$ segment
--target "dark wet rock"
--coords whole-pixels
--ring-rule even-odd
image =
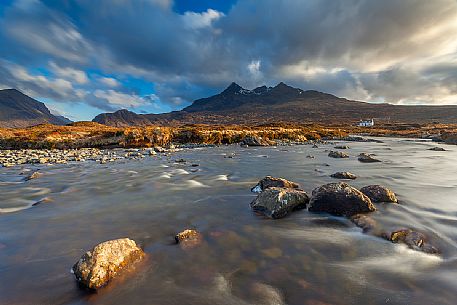
[[[255,200],[252,201],[250,205],[253,211],[261,213],[266,216],[275,219],[285,217],[289,213],[295,210],[304,209],[309,202],[309,198],[306,192],[302,190],[289,188],[269,187],[260,193]]]
[[[201,244],[203,240],[202,234],[193,229],[187,229],[175,235],[175,240],[178,245],[179,243],[181,247],[185,249],[193,248]]]
[[[257,185],[252,188],[251,189],[252,192],[258,193],[270,187],[291,188],[299,188],[299,186],[297,183],[287,180],[283,178],[277,178],[270,176],[266,176],[266,177],[259,181]]]
[[[330,183],[317,188],[313,190],[309,208],[309,211],[314,212],[324,212],[338,216],[346,216],[348,217],[360,213],[365,213],[377,210],[368,197],[358,190],[343,182],[339,182],[337,183]]]
[[[179,159],[175,160],[175,163],[186,163],[187,161],[186,160],[181,158],[182,159]]]
[[[371,217],[367,215],[363,214],[357,214],[351,217],[351,221],[358,227],[362,228],[363,232],[366,233],[373,230],[373,229],[377,227],[377,224],[375,220]]]
[[[345,145],[339,145],[334,147],[336,149],[349,149],[349,146]]]
[[[401,229],[389,232],[383,232],[382,237],[394,243],[402,243],[408,246],[409,248],[420,251],[430,254],[436,254],[441,253],[436,247],[429,243],[427,236],[422,233],[406,228]]]
[[[190,166],[194,167],[198,167],[200,165],[195,163],[194,163]]]
[[[343,152],[339,151],[330,151],[328,154],[329,157],[336,158],[349,158],[349,155]]]
[[[317,144],[313,144],[312,148],[319,148]]]
[[[118,272],[144,257],[144,253],[136,244],[133,240],[126,238],[111,240],[99,244],[89,251],[85,253],[73,267],[72,269],[78,282],[83,286],[90,289],[97,289],[107,284],[111,279],[115,277]]]
[[[25,176],[24,181],[28,181],[34,179],[36,179],[42,176],[43,174],[38,171],[36,171],[34,172],[26,177]]]
[[[430,148],[427,150],[436,151],[445,151],[447,150],[441,147],[432,147],[434,148]]]
[[[306,158],[312,159],[316,158],[315,157],[311,155],[307,155]]]
[[[368,163],[381,162],[381,161],[375,158],[374,158],[372,154],[362,153],[358,156],[358,161],[359,161],[363,163]]]
[[[271,141],[267,140],[260,137],[252,136],[246,136],[241,142],[242,145],[253,146],[269,146],[275,144]]]
[[[398,201],[394,192],[387,188],[383,186],[379,185],[370,185],[364,187],[360,189],[360,191],[370,198],[372,202],[387,202],[398,203]]]
[[[337,172],[331,175],[332,178],[341,179],[349,179],[353,180],[357,178],[357,176],[349,172]]]
[[[370,142],[379,143],[383,143],[383,141],[375,139],[366,138],[358,136],[348,136],[340,139],[345,141],[362,142]]]

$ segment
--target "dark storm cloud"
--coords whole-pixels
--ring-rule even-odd
[[[280,81],[286,81],[297,87],[316,89],[361,100],[396,102],[441,103],[456,103],[457,79],[455,70],[457,46],[457,2],[453,0],[385,0],[381,1],[359,0],[336,1],[332,0],[290,0],[286,1],[268,0],[240,0],[225,14],[212,10],[200,13],[178,14],[172,10],[173,4],[168,0],[130,1],[123,0],[107,1],[51,1],[43,2],[22,0],[6,10],[2,21],[2,35],[11,47],[0,52],[4,58],[26,64],[25,55],[35,54],[33,58],[49,58],[62,66],[77,69],[98,69],[109,75],[131,75],[154,83],[158,97],[176,107],[199,97],[214,93],[233,81],[250,88],[262,84],[273,85]],[[120,96],[112,92],[101,99],[90,91],[88,103],[106,108],[119,107],[115,102],[103,107],[110,96],[115,101]]]

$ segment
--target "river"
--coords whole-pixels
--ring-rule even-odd
[[[186,149],[168,156],[160,155],[137,160],[127,160],[106,164],[87,162],[62,165],[28,165],[0,169],[0,304],[139,304],[176,305],[290,304],[294,305],[381,304],[456,304],[457,290],[457,146],[444,146],[447,151],[429,151],[436,143],[410,139],[382,138],[383,143],[347,142],[323,144],[314,149],[311,145],[245,148],[234,145],[208,148]],[[338,171],[350,171],[359,177],[349,183],[357,188],[371,184],[380,184],[395,190],[400,204],[376,204],[378,210],[371,216],[385,227],[409,227],[425,233],[441,251],[440,255],[424,254],[364,233],[345,218],[311,213],[305,210],[297,211],[282,219],[271,220],[252,213],[248,204],[256,197],[249,189],[266,175],[281,177],[297,182],[309,195],[316,186],[337,181],[328,175]],[[127,236],[139,243],[147,254],[147,259],[122,274],[96,293],[89,293],[79,288],[70,269],[83,253],[103,241]],[[203,234],[204,240],[200,246],[185,250],[174,244],[174,234],[187,228],[195,228]],[[326,156],[335,144],[348,144],[349,159],[334,159]],[[365,164],[357,161],[357,155],[362,152],[374,153],[384,162]],[[24,171],[40,169],[42,177],[24,182]],[[183,157],[187,163],[174,163]],[[45,198],[41,204],[32,205]]]

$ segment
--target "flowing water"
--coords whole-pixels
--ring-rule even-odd
[[[311,305],[344,304],[457,304],[457,146],[445,146],[446,152],[428,151],[437,144],[413,140],[384,138],[382,143],[340,143],[349,145],[350,159],[332,159],[326,155],[333,145],[329,144],[314,148],[309,145],[279,147],[245,148],[230,146],[184,150],[169,157],[156,156],[137,161],[121,161],[109,164],[87,163],[47,166],[29,166],[0,169],[0,304],[155,304],[159,305],[226,304],[303,304]],[[364,233],[347,219],[300,210],[280,220],[269,220],[252,213],[248,203],[256,197],[249,190],[264,175],[280,176],[298,182],[309,194],[316,186],[337,181],[328,175],[345,170],[355,173],[360,178],[350,183],[356,187],[372,184],[382,184],[397,192],[400,204],[378,204],[373,217],[385,227],[409,227],[425,233],[442,252],[440,256],[424,254]],[[147,259],[133,266],[96,293],[89,293],[78,288],[70,269],[84,252],[100,242],[121,237],[130,237],[139,243],[147,254]],[[186,228],[195,228],[204,234],[204,242],[194,249],[183,249],[173,243],[174,234]],[[375,153],[382,163],[362,164],[355,157],[362,152]],[[23,183],[24,170],[40,168],[43,176]],[[188,160],[186,164],[172,162],[181,158]],[[223,157],[235,152],[233,159]],[[199,163],[200,167],[192,167],[190,163]],[[39,205],[32,205],[45,198]]]

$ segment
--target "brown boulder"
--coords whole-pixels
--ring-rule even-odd
[[[431,254],[438,254],[439,250],[434,246],[430,244],[427,237],[422,233],[406,228],[407,229],[403,229],[397,230],[390,232],[386,232],[382,234],[382,237],[394,243],[402,243],[406,245],[410,248],[416,250]]]
[[[330,183],[317,188],[313,190],[310,204],[309,211],[314,212],[323,212],[338,216],[345,216],[349,217],[359,213],[365,213],[375,211],[376,209],[368,197],[358,190],[343,182],[337,183]]]
[[[259,181],[257,185],[252,188],[251,189],[252,192],[258,193],[270,187],[292,188],[299,188],[299,186],[297,183],[287,180],[283,178],[277,178],[270,176],[266,176],[266,177]]]
[[[111,240],[99,244],[89,251],[85,253],[73,267],[72,270],[78,282],[83,286],[90,289],[97,289],[107,284],[121,270],[127,267],[136,261],[143,258],[145,254],[136,244],[133,240],[126,238]]]
[[[389,189],[383,186],[379,185],[370,185],[364,187],[360,189],[360,191],[370,198],[372,202],[387,202],[398,203],[398,201],[394,192],[393,192]]]
[[[179,243],[181,247],[185,249],[193,248],[201,244],[203,239],[202,235],[197,231],[192,229],[187,229],[175,235],[175,240],[178,245]]]
[[[256,199],[252,201],[250,205],[253,211],[261,213],[266,216],[275,219],[284,217],[292,211],[305,208],[309,201],[309,198],[306,192],[302,190],[289,188],[269,187],[258,195]]]
[[[349,179],[353,180],[357,178],[357,176],[349,172],[338,172],[331,175],[332,178],[341,179]]]
[[[363,163],[370,163],[381,162],[381,161],[375,158],[373,158],[373,155],[364,153],[361,153],[358,157],[358,161],[362,162]]]
[[[349,158],[349,155],[343,152],[339,151],[330,151],[328,155],[329,157],[336,158]]]

